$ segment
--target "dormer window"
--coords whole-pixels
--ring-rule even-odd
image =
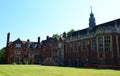
[[[25,45],[25,48],[29,48],[30,46],[29,42],[28,44],[27,42]]]
[[[36,46],[36,44],[32,44],[32,48],[35,48]]]
[[[18,49],[14,52],[17,54],[21,54],[21,50],[18,50]]]
[[[41,48],[41,46],[42,45],[38,44],[38,48]]]
[[[21,46],[22,45],[18,43],[16,44],[15,45],[16,48],[20,48]]]

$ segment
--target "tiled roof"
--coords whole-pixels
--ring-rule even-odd
[[[82,30],[80,30],[73,32],[71,36],[76,36],[80,34],[80,35],[88,33],[87,32],[88,28]]]
[[[20,40],[25,47],[28,48],[41,48],[42,44],[41,46],[41,43],[36,42],[32,42],[22,41]],[[8,46],[10,46],[13,42],[17,41],[16,40],[12,42],[9,42]]]
[[[95,27],[97,27],[110,26],[114,26],[115,24],[115,23],[120,26],[120,19],[116,19],[116,20],[111,21],[100,24]]]
[[[88,30],[89,32],[93,32],[96,31],[97,28],[101,27],[114,26],[115,26],[116,23],[119,27],[120,25],[120,19],[116,19],[116,20],[111,21],[97,25],[95,26],[96,27],[91,30],[88,29],[90,28],[87,28],[73,32],[71,35],[71,36],[75,36],[80,35],[87,34]]]

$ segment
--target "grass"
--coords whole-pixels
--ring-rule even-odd
[[[78,68],[62,67],[48,66],[32,65],[0,65],[0,76],[120,76],[120,70],[109,70],[107,69],[108,70],[102,69],[88,69]]]

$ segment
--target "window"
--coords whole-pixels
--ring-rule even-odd
[[[29,42],[28,44],[27,42],[25,45],[25,48],[29,48],[30,46]]]
[[[97,49],[96,44],[96,40],[95,39],[91,41],[91,49],[92,51],[96,51]]]
[[[101,36],[99,37],[98,38],[98,49],[100,53],[103,53],[103,37]]]
[[[20,48],[21,46],[22,45],[18,43],[16,44],[15,45],[16,48]]]
[[[105,62],[103,58],[99,58],[101,59],[97,59],[99,60],[99,64],[104,64],[104,62]]]
[[[73,46],[74,50],[72,50],[78,52],[79,51],[79,47],[77,42],[73,43]]]
[[[87,51],[87,42],[86,41],[82,41],[81,45],[82,47],[82,51]]]
[[[93,64],[98,64],[98,59],[94,57],[95,58],[91,58],[92,65]]]
[[[107,53],[111,52],[112,48],[110,36],[104,36],[104,43],[105,49],[105,53]]]
[[[38,44],[38,48],[41,48],[41,44]]]
[[[21,51],[17,49],[15,53],[17,54],[21,54]]]
[[[19,63],[20,62],[20,58],[19,57],[15,57],[14,62]]]
[[[66,52],[71,52],[71,46],[72,48],[71,44],[67,44],[66,47]]]
[[[32,45],[32,48],[36,48],[36,44],[34,42]]]
[[[61,48],[62,46],[62,44],[58,44],[58,48]]]

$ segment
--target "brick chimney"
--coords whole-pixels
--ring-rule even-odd
[[[38,43],[40,43],[40,37],[38,37]]]
[[[27,42],[30,42],[29,38],[28,40],[27,38]]]
[[[45,37],[48,39],[46,40],[49,40],[49,36]]]
[[[8,33],[7,36],[7,47],[10,40],[10,33]]]

